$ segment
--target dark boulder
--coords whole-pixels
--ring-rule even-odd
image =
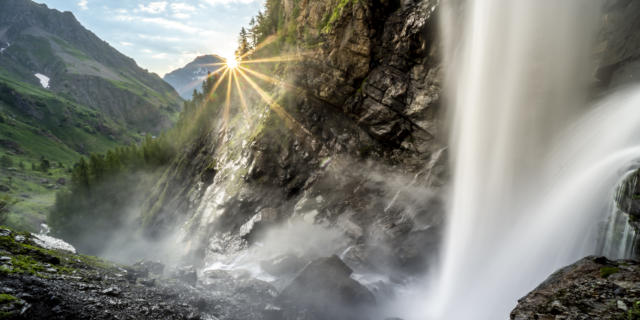
[[[306,267],[301,272],[281,293],[275,301],[283,308],[283,319],[303,319],[307,320],[336,319],[366,319],[366,309],[376,304],[374,295],[365,287],[351,278],[352,270],[335,255],[330,257],[318,259],[312,262]]]

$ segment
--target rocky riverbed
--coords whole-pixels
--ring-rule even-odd
[[[198,273],[190,266],[168,268],[159,263],[146,261],[139,262],[131,266],[122,265],[96,258],[58,249],[49,249],[34,235],[0,228],[0,319],[202,319],[219,320],[226,319],[249,320],[253,319],[282,320],[291,319],[306,320],[339,319],[359,320],[370,319],[368,311],[376,306],[376,298],[368,289],[351,278],[352,270],[336,256],[318,259],[296,269],[290,282],[278,290],[269,283],[252,278],[249,274],[231,273],[221,270],[214,270]]]

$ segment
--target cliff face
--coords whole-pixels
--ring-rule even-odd
[[[265,227],[300,218],[341,230],[348,236],[352,254],[359,264],[372,266],[378,261],[390,266],[402,266],[411,271],[421,267],[436,246],[441,224],[441,202],[436,192],[446,177],[446,150],[439,139],[441,127],[439,120],[441,65],[438,51],[436,1],[405,1],[404,5],[394,1],[302,1],[282,2],[288,42],[296,43],[290,47],[291,54],[305,57],[300,61],[277,66],[273,73],[287,85],[267,87],[279,105],[270,107],[255,94],[248,94],[251,118],[247,124],[241,112],[233,114],[226,134],[214,130],[185,148],[184,154],[167,173],[149,199],[144,220],[148,230],[153,233],[184,219],[189,221],[185,226],[192,251],[201,259],[242,249],[251,243]],[[241,110],[233,101],[231,110]]]

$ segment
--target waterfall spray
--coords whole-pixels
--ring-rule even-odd
[[[585,115],[586,84],[593,69],[590,63],[591,42],[598,24],[599,1],[532,1],[487,0],[466,2],[449,1],[442,4],[443,31],[448,79],[448,109],[451,114],[451,135],[453,180],[447,228],[439,273],[433,283],[426,306],[406,318],[423,320],[427,314],[434,319],[505,319],[520,297],[524,295],[558,268],[597,251],[600,227],[610,213],[611,192],[640,156],[640,118],[633,116],[640,101],[640,89],[632,88],[611,96]]]

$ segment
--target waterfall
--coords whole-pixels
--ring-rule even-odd
[[[445,62],[447,70],[447,108],[450,112],[452,169],[453,175],[447,227],[439,270],[431,282],[422,307],[413,309],[406,319],[505,319],[518,300],[556,270],[598,250],[601,226],[610,214],[611,193],[640,156],[640,118],[636,115],[640,102],[640,88],[631,88],[612,94],[594,106],[586,105],[586,89],[592,69],[590,58],[592,42],[599,19],[600,2],[578,0],[556,1],[521,1],[505,0],[455,1],[443,2],[442,10]]]
[[[636,231],[631,225],[630,216],[628,212],[623,211],[620,204],[625,201],[627,197],[632,197],[633,195],[629,193],[629,186],[634,188],[637,184],[637,178],[636,171],[634,170],[626,174],[618,183],[619,187],[615,189],[615,191],[610,198],[609,210],[610,214],[604,230],[601,248],[598,253],[612,259],[619,259],[632,258],[634,255],[634,245],[636,238]]]

